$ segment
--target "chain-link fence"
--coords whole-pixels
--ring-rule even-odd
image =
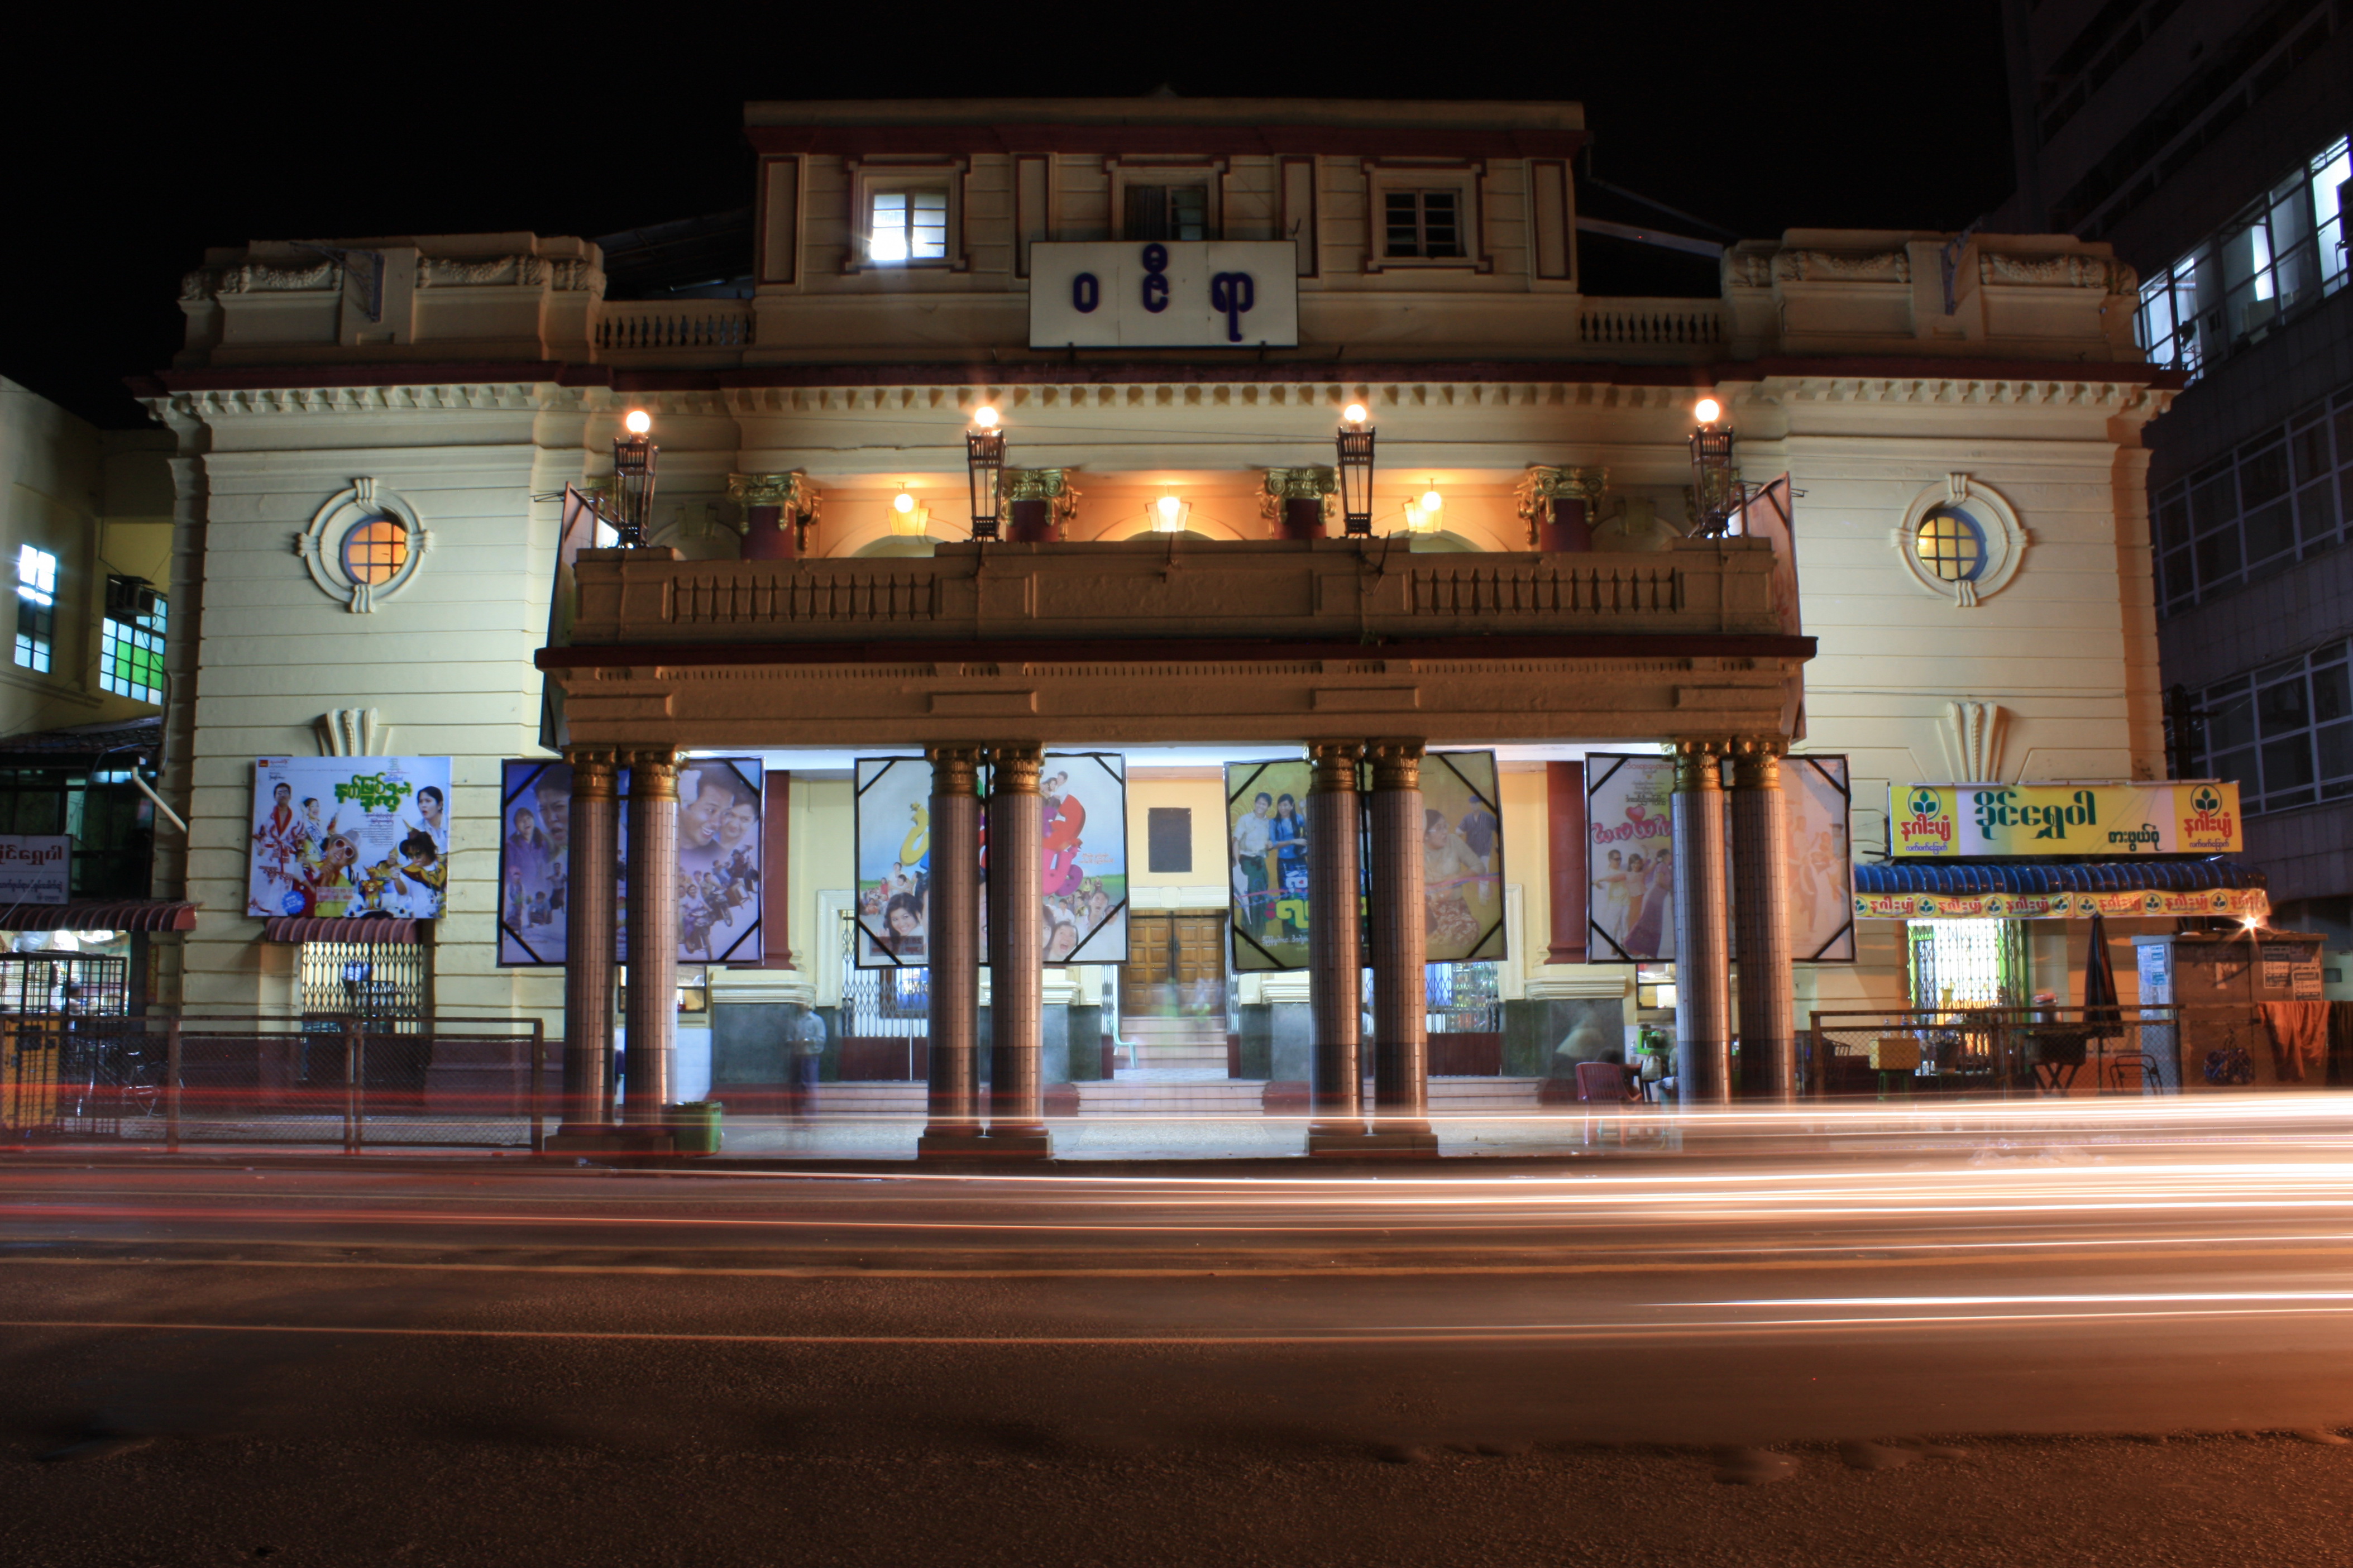
[[[0,1131],[13,1139],[110,1139],[163,1144],[242,1142],[332,1144],[353,1153],[370,1146],[543,1148],[546,1120],[559,1113],[560,1069],[551,1065],[540,1019],[423,1016],[391,1026],[353,1017],[47,1016],[0,1018]]]
[[[1927,1009],[1867,1013],[1815,1013],[1801,1045],[1801,1091],[1815,1098],[1954,1093],[2002,1096],[2179,1093],[2184,1037],[2183,1009],[2177,1007],[2043,1007]]]

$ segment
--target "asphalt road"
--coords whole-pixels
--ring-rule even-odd
[[[1776,1163],[1773,1159],[1321,1176],[645,1174],[457,1167],[0,1164],[0,1563],[2353,1563],[2353,1161],[2327,1140]]]

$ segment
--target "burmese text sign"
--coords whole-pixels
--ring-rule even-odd
[[[1889,817],[1892,853],[1898,858],[2065,857],[2233,853],[2243,849],[2237,785],[2234,782],[2193,780],[2107,784],[1892,784]]]

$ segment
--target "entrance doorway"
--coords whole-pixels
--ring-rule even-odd
[[[1223,1014],[1224,1008],[1224,957],[1227,911],[1208,913],[1175,911],[1129,912],[1129,960],[1122,968],[1122,1013],[1128,1016]]]

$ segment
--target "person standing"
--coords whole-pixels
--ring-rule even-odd
[[[828,1038],[825,1019],[808,1005],[796,1004],[786,1031],[787,1065],[791,1074],[790,1114],[797,1122],[806,1122],[814,1116],[821,1060]]]

